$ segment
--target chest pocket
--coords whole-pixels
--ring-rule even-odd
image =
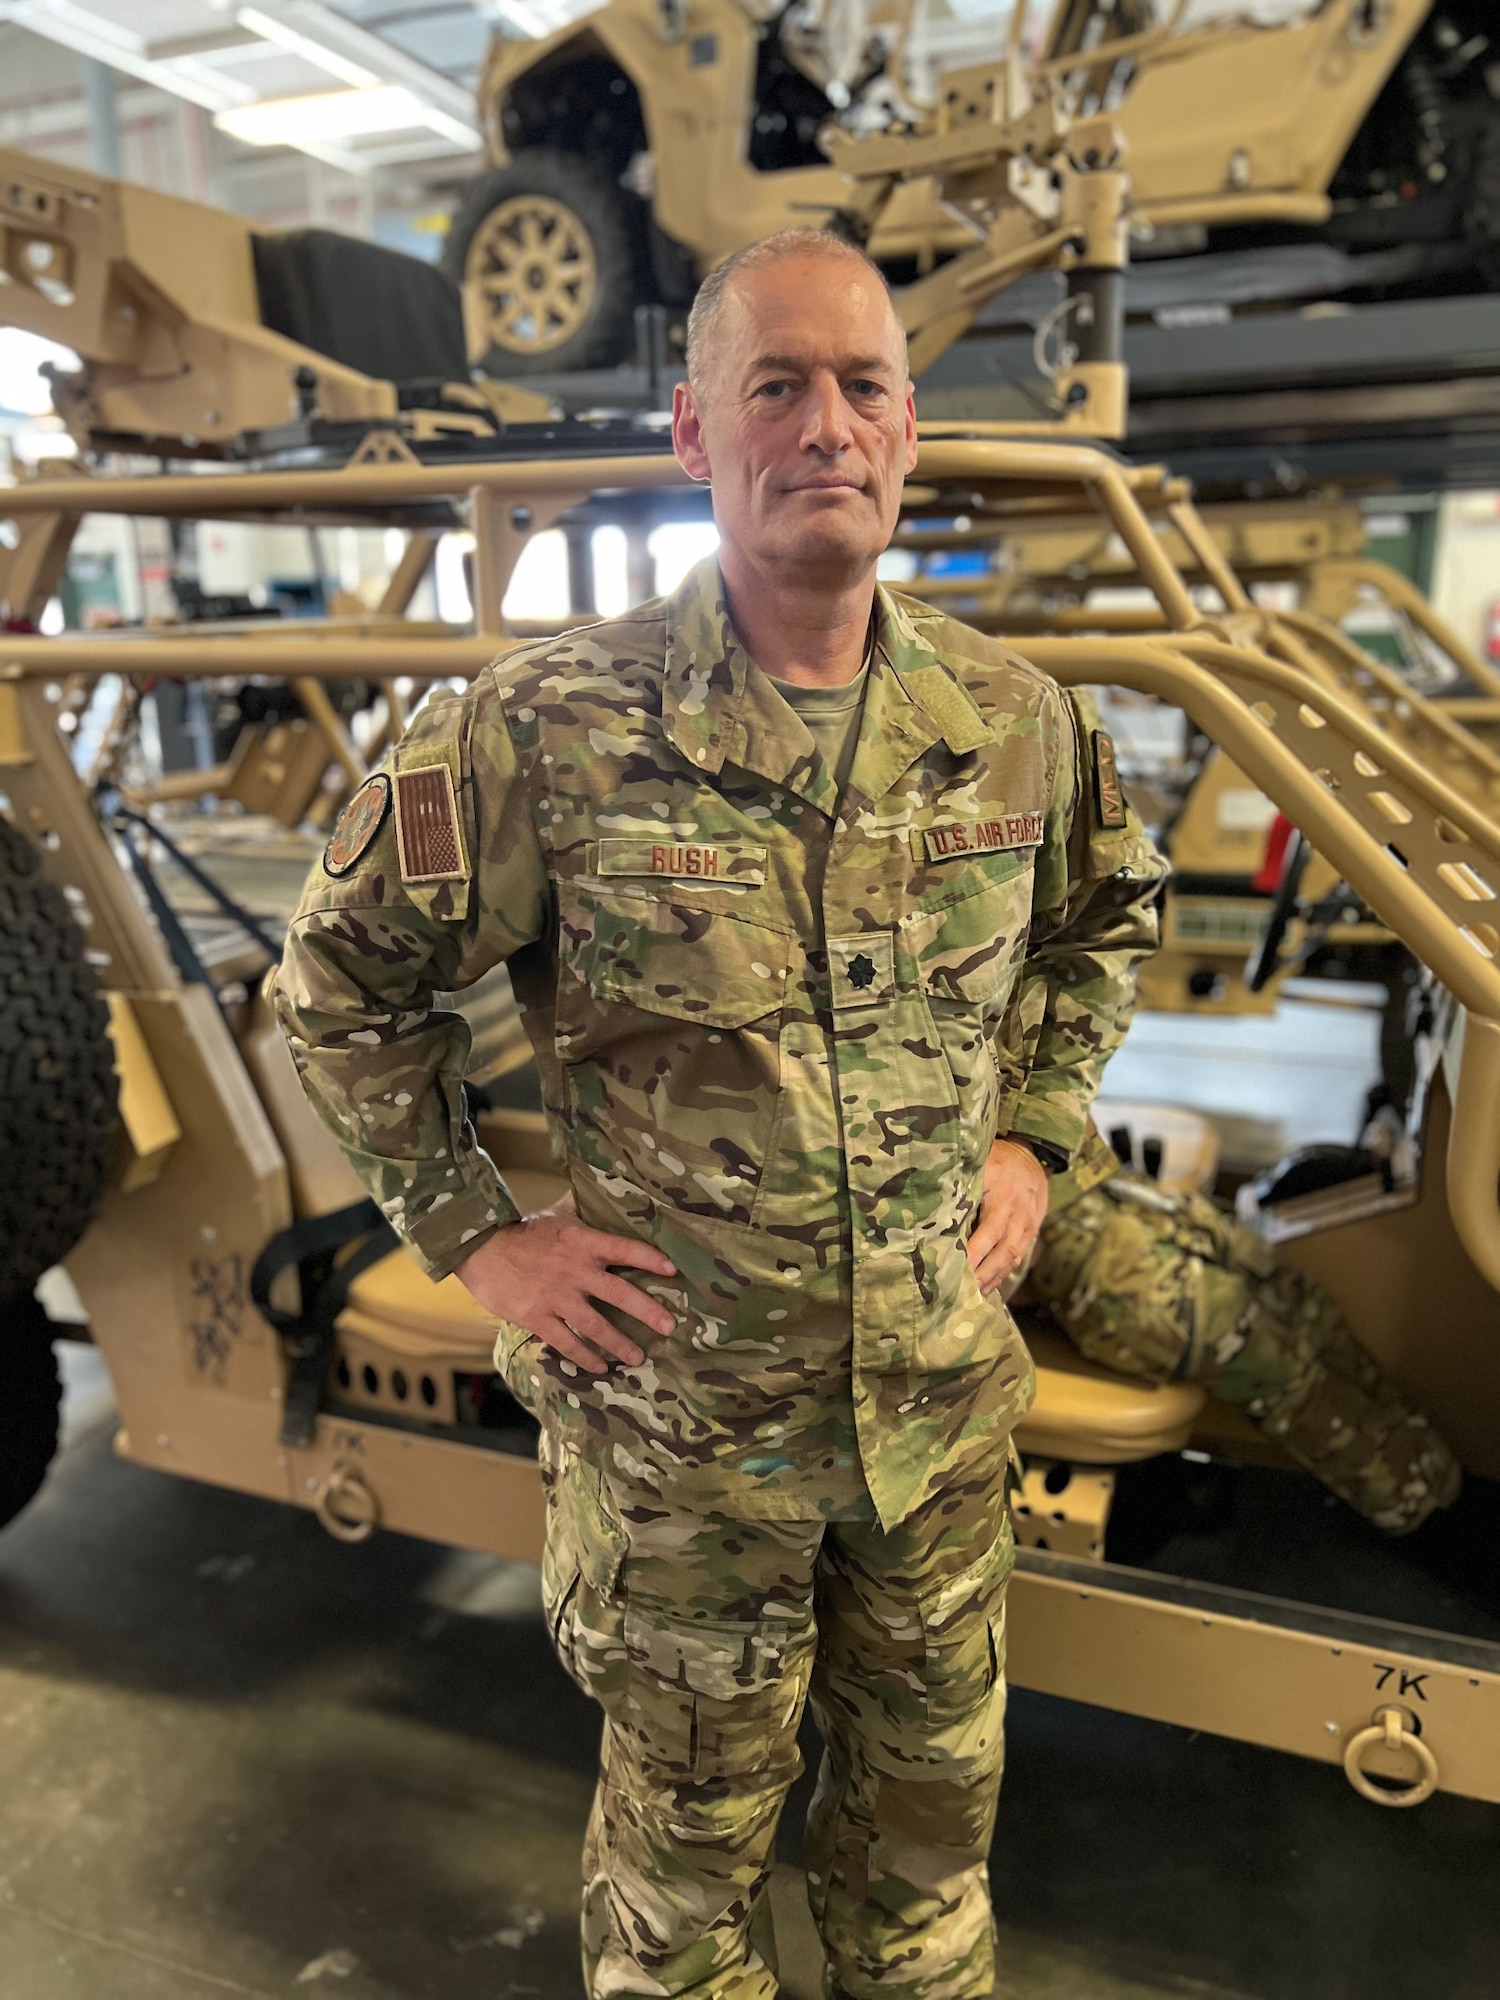
[[[675,1209],[749,1225],[772,1138],[781,1079],[780,1043],[792,937],[740,914],[723,890],[684,880],[592,876],[562,885],[559,896],[559,968],[556,1050],[566,1067],[576,1146],[588,1163]]]
[[[921,981],[930,1002],[965,1014],[989,1014],[1003,1011],[1026,947],[1032,906],[1034,850],[1027,848],[950,861],[925,873],[928,884],[937,875],[939,880],[921,896],[908,924]]]
[[[1027,947],[1032,903],[1034,850],[1019,849],[951,861],[925,872],[925,894],[908,920],[908,931],[929,1018],[952,1078],[958,1109],[958,1144],[961,1175],[967,1187],[975,1188],[1007,1098],[1007,1080],[997,1055],[1007,1008],[1012,1004],[1018,971]]]
[[[561,980],[558,1051],[573,1059],[584,1052],[574,1041],[562,1048],[561,1030],[581,1027],[590,1001],[636,1014],[733,1030],[780,1013],[785,998],[791,937],[742,910],[743,890],[764,881],[764,850],[752,850],[754,861],[738,861],[743,873],[722,884],[712,876],[627,873],[621,863],[636,857],[617,850],[645,844],[603,841],[605,871],[564,885],[559,894]],[[735,865],[730,849],[678,846],[655,849],[680,863]]]

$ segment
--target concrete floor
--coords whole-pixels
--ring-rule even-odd
[[[263,2000],[306,1993],[310,2000],[579,2000],[574,1934],[578,1848],[589,1800],[597,1722],[548,1653],[535,1572],[385,1535],[360,1550],[334,1545],[307,1515],[141,1471],[111,1456],[108,1391],[92,1354],[72,1348],[68,1445],[38,1503],[0,1539],[0,2000]],[[1404,1815],[1363,1805],[1331,1769],[1021,1693],[1012,1700],[1011,1765],[992,1865],[1004,1944],[1000,2000],[1492,2000],[1500,1990],[1500,1811],[1446,1796]],[[799,1800],[785,1825],[776,1903],[790,2000],[816,2000],[818,1959],[797,1876]]]

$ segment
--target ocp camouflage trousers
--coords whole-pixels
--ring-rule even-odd
[[[994,1978],[987,1862],[1003,1765],[1005,1591],[1013,1559],[1005,1458],[946,1490],[889,1534],[869,1520],[747,1522],[678,1510],[604,1479],[573,1450],[544,1435],[542,1459],[549,1511],[543,1598],[558,1654],[571,1675],[605,1710],[600,1778],[585,1843],[582,1929],[589,2000],[675,1995],[678,2000],[771,2000],[778,1988],[766,1893],[780,1808],[801,1767],[796,1735],[808,1698],[826,1744],[806,1832],[809,1895],[834,1985],[853,2000],[982,2000]]]
[[[1461,1470],[1448,1444],[1424,1414],[1412,1408],[1355,1339],[1328,1292],[1200,1193],[1165,1194],[1123,1173],[1092,1190],[1045,1221],[1038,1256],[1016,1302],[1043,1306],[1086,1358],[1125,1374],[1157,1380],[1189,1378],[1243,1411],[1290,1455],[1375,1524],[1390,1533],[1408,1532],[1457,1493]]]

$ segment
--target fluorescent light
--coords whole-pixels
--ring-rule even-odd
[[[429,123],[429,109],[404,85],[383,85],[370,88],[352,89],[264,100],[218,113],[215,122],[218,128],[247,143],[265,146],[328,142],[423,127]]]
[[[158,61],[150,58],[140,34],[69,0],[0,0],[0,22],[14,23],[50,41],[106,62],[113,68],[212,111],[232,106],[245,96],[243,86],[190,57]]]
[[[273,43],[332,75],[347,85],[363,89],[376,85],[381,81],[373,71],[331,49],[324,44],[254,7],[243,7],[238,10],[236,17],[238,24],[266,41]]]

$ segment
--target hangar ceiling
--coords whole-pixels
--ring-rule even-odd
[[[413,161],[469,158],[480,146],[472,93],[487,40],[496,29],[519,35],[543,35],[589,9],[590,0],[285,0],[60,0],[0,0],[0,31],[6,24],[201,109],[228,138],[254,145],[286,145],[356,175]]]

